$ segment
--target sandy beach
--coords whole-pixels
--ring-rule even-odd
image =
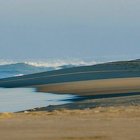
[[[29,112],[21,113],[17,114],[7,113],[0,114],[0,139],[3,140],[40,140],[48,140],[46,139],[53,140],[139,140],[140,134],[139,132],[140,128],[140,106],[130,106],[128,107],[111,107],[105,108],[99,107],[94,109],[86,110],[65,110],[49,112]]]
[[[72,94],[77,95],[77,98],[70,100],[73,102],[69,103],[60,105],[50,105],[45,107],[35,108],[15,113],[0,113],[0,139],[3,140],[139,140],[140,134],[139,132],[140,128],[140,74],[139,65],[137,61],[123,62],[110,63],[87,67],[81,67],[54,71],[28,75],[3,79],[0,80],[0,86],[5,88],[24,87],[34,87],[40,92],[47,92],[61,94]]]

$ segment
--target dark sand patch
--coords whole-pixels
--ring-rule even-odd
[[[113,97],[109,96],[85,96],[85,98],[83,97],[72,99],[75,101],[72,103],[70,103],[62,105],[52,105],[45,107],[32,109],[27,111],[47,111],[62,110],[66,109],[70,110],[81,109],[79,110],[90,109],[100,107],[114,107],[127,106],[125,107],[134,106],[140,106],[140,93],[132,93],[128,94],[128,93],[126,94],[118,94],[121,96],[117,96],[115,97],[113,93]]]

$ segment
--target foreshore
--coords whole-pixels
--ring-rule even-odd
[[[139,132],[140,128],[140,93],[132,93],[134,94],[124,96],[99,98],[95,99],[89,98],[74,102],[69,104],[45,107],[33,109],[25,111],[18,113],[0,113],[0,135],[2,140],[20,140],[18,139],[25,140],[47,140],[45,139],[54,140],[139,140],[140,134]]]
[[[47,112],[36,112],[12,113],[6,113],[0,114],[0,136],[1,140],[48,140],[46,139],[53,140],[139,140],[140,134],[139,132],[140,128],[140,106],[131,106],[123,107],[98,107],[93,109],[77,110],[66,110]]]
[[[70,94],[77,95],[77,98],[71,99],[72,103],[65,104],[61,105],[52,105],[44,107],[39,108],[35,108],[15,113],[0,113],[0,139],[3,140],[139,140],[140,136],[139,129],[140,131],[140,71],[138,61],[131,61],[129,62],[121,62],[111,63],[87,67],[81,67],[77,68],[67,69],[24,76],[14,78],[0,79],[0,86],[9,88],[20,87],[32,87],[36,88],[38,92],[47,92],[61,94]]]

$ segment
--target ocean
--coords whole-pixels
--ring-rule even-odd
[[[41,61],[31,61],[19,62],[11,61],[7,60],[9,61],[0,60],[0,78],[4,78],[16,76],[20,76],[30,74],[42,72],[56,70],[61,69],[75,67],[80,66],[93,65],[97,63],[94,61],[89,62],[77,60],[71,61],[55,60],[57,61],[49,61],[45,62]]]
[[[58,105],[62,104],[69,103],[68,99],[72,99],[77,97],[73,95],[60,95],[51,93],[47,93],[35,92],[35,89],[29,88],[0,88],[0,112],[16,112],[30,109],[34,108],[47,106],[52,105]],[[67,68],[80,66],[85,65],[91,65],[96,63],[94,62],[89,62],[89,63],[82,61],[71,61],[67,62],[58,60],[60,61],[48,62],[31,62],[33,61],[26,62],[22,62],[4,61],[0,61],[0,79],[5,78],[16,76],[20,76],[30,74],[54,70]]]

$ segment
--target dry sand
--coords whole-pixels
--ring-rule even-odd
[[[138,78],[120,78],[112,79],[94,80],[85,81],[73,82],[68,82],[64,83],[52,84],[37,86],[38,91],[44,92],[61,93],[69,93],[79,95],[91,95],[104,94],[121,93],[136,92],[140,92],[140,77],[136,77]]]
[[[140,136],[139,129],[140,131],[140,106],[131,106],[127,107],[110,107],[104,108],[100,107],[93,109],[87,110],[65,110],[49,112],[34,112],[16,113],[14,114],[10,113],[6,113],[0,114],[0,140],[139,140]]]

